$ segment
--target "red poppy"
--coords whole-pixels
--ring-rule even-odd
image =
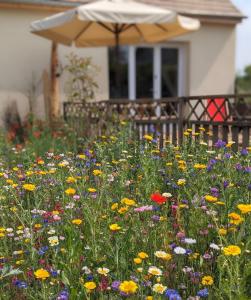
[[[155,193],[151,195],[151,200],[158,204],[162,204],[166,202],[167,198],[163,196],[159,193]]]

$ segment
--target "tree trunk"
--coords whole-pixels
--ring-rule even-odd
[[[57,76],[58,59],[58,55],[57,51],[58,47],[57,43],[53,42],[52,41],[51,56],[51,92],[50,111],[50,120],[51,124],[59,118],[60,114],[60,108],[59,89],[59,82]]]

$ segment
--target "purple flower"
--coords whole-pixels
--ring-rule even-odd
[[[245,172],[247,173],[251,173],[251,167],[245,167]]]
[[[222,141],[223,140],[218,140],[215,144],[214,146],[217,148],[224,148],[226,146],[226,142]]]
[[[56,299],[57,300],[68,300],[69,298],[69,292],[66,290],[62,290],[64,291],[61,291]]]
[[[246,156],[248,155],[248,150],[244,148],[244,149],[241,150],[241,155]]]
[[[242,167],[240,163],[239,163],[237,164],[236,164],[235,168],[237,168],[235,169],[239,171],[242,170]]]
[[[198,291],[197,296],[204,298],[206,298],[209,294],[208,289],[206,288],[203,289]]]
[[[229,182],[228,181],[224,181],[223,184],[224,188],[227,188],[229,186]]]
[[[227,159],[230,159],[231,155],[230,153],[225,153],[224,157]]]
[[[111,286],[113,290],[117,290],[115,291],[119,290],[119,287],[121,283],[120,281],[116,281],[112,282]]]
[[[148,287],[152,285],[151,281],[143,281],[142,284],[142,286]]]
[[[160,219],[160,217],[156,215],[153,215],[152,218],[152,220],[158,222]]]

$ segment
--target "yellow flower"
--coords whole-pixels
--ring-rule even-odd
[[[96,287],[96,283],[92,281],[88,281],[90,282],[86,282],[84,285],[85,288],[89,290],[94,290]]]
[[[129,206],[135,206],[136,202],[134,200],[126,198],[124,198],[121,200],[121,204],[122,203]]]
[[[218,200],[218,198],[210,195],[207,195],[204,197],[206,201],[214,203],[213,202],[219,201]]]
[[[145,300],[153,300],[153,296],[147,296]]]
[[[149,257],[147,253],[143,252],[139,252],[138,255],[139,258],[144,259],[148,258]]]
[[[167,287],[161,284],[157,283],[158,284],[154,284],[152,290],[153,288],[153,291],[159,294],[163,294],[166,289],[167,289]]]
[[[236,143],[233,141],[231,141],[227,143],[226,146],[228,148],[229,148],[234,144]]]
[[[226,235],[227,234],[227,230],[223,228],[220,228],[218,231],[219,235]]]
[[[37,279],[45,280],[46,278],[50,277],[50,275],[48,271],[42,268],[37,270],[34,272],[34,274]]]
[[[85,159],[86,157],[86,155],[84,154],[80,154],[76,156],[80,159]]]
[[[241,250],[240,247],[234,245],[230,245],[228,246],[223,248],[224,255],[229,256],[236,256],[240,254],[241,254]]]
[[[96,189],[94,188],[88,188],[88,192],[93,193],[97,192],[96,191]]]
[[[205,285],[211,285],[215,282],[214,281],[212,276],[204,276],[202,279],[202,284]]]
[[[73,177],[71,177],[71,176],[67,178],[66,181],[68,183],[76,183],[77,181],[77,179]]]
[[[112,203],[111,210],[116,210],[118,207],[118,203],[114,203],[113,205]]]
[[[82,220],[80,219],[74,219],[70,222],[72,222],[72,224],[76,225],[80,225],[82,222]]]
[[[148,141],[152,141],[153,139],[153,137],[149,135],[144,135],[143,138]]]
[[[225,203],[221,201],[217,201],[216,203],[215,201],[215,204],[223,206],[225,205]]]
[[[65,193],[68,195],[74,195],[76,192],[77,191],[73,188],[67,188],[69,189],[65,190]]]
[[[130,280],[131,281],[123,281],[120,285],[119,287],[120,291],[121,291],[127,294],[132,294],[136,293],[136,292],[138,288],[138,286],[134,281]]]
[[[208,167],[204,164],[195,164],[194,167],[196,169],[205,169]]]
[[[164,251],[156,251],[154,254],[155,256],[162,259],[167,261],[171,259],[172,257],[172,255],[168,253],[167,253]]]
[[[166,166],[172,166],[174,164],[172,162],[168,162],[167,161]]]
[[[37,188],[36,187],[34,184],[24,184],[23,187],[25,190],[29,191],[33,191]]]
[[[111,271],[107,268],[103,267],[104,268],[99,268],[98,267],[97,272],[102,275],[107,276],[107,274]]]
[[[53,210],[52,213],[52,215],[59,215],[61,213],[59,211],[55,210]]]
[[[138,258],[134,258],[134,262],[135,264],[139,264],[142,263],[142,259],[137,257]]]
[[[186,180],[184,179],[179,179],[177,183],[177,185],[181,185],[179,186],[184,185],[186,184]]]
[[[148,273],[155,276],[161,276],[162,274],[162,270],[161,270],[158,268],[154,266],[151,266],[150,268],[149,266]]]
[[[24,263],[24,260],[19,260],[15,262],[17,264],[15,265],[20,265]]]
[[[34,223],[34,228],[38,229],[42,227],[42,224],[36,223],[35,225]]]
[[[56,246],[59,244],[59,240],[57,236],[52,236],[48,238],[48,240],[50,244],[50,246],[53,246],[51,247]]]
[[[233,212],[233,213],[228,214],[228,215],[231,220],[230,219],[230,224],[238,225],[242,223],[244,220],[239,214]]]
[[[100,176],[102,173],[102,171],[97,169],[93,170],[93,175],[96,176]]]
[[[128,211],[128,207],[126,206],[122,207],[118,210],[119,215],[120,214],[123,214]]]
[[[237,208],[242,212],[240,213],[245,214],[251,212],[251,204],[241,204],[237,205]]]
[[[117,231],[121,229],[121,227],[117,224],[116,223],[114,224],[109,225],[110,230],[113,231]]]

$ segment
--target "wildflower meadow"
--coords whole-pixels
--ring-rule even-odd
[[[140,142],[128,129],[130,125],[122,122],[119,129],[113,135],[101,136],[90,140],[57,136],[48,141],[48,134],[36,134],[34,139],[23,146],[7,145],[3,137],[0,147],[0,185],[0,300],[40,300],[95,299],[106,300],[127,299],[157,300],[161,299],[178,300],[188,299],[247,300],[251,298],[251,146],[234,153],[231,149],[232,143],[220,141],[209,147],[204,138],[207,133],[202,127],[196,133],[189,129],[184,133],[184,143],[178,146],[166,141],[162,150],[158,146],[158,133],[153,128]]]

